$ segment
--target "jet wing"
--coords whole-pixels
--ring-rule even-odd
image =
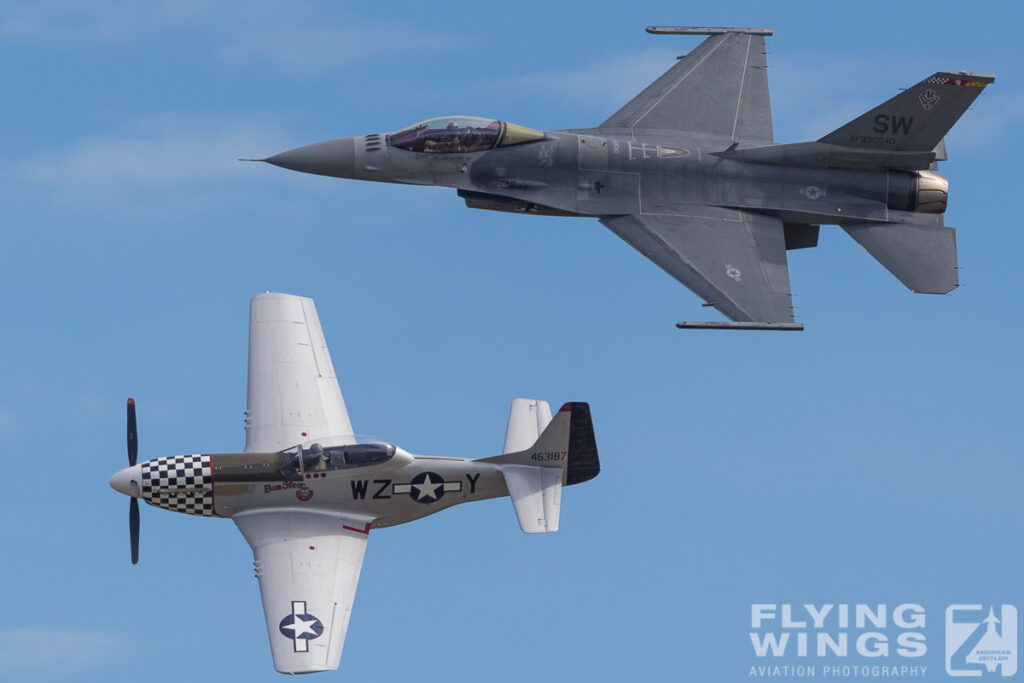
[[[744,32],[728,31],[708,38],[603,123],[600,128],[654,129],[687,131],[724,136],[734,140],[773,141],[769,94],[766,71],[764,36]]]
[[[747,211],[694,206],[686,208],[691,215],[628,215],[600,219],[604,225],[731,320],[738,322],[794,322],[782,219]]]
[[[339,663],[365,551],[370,520],[339,516],[328,512],[273,509],[258,509],[235,514],[233,520],[252,547],[275,669],[281,673],[296,674],[337,669]]]
[[[312,298],[266,292],[251,299],[245,452],[275,452],[299,443],[325,437],[351,435],[353,431]]]

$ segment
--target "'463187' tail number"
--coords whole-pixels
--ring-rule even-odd
[[[567,452],[563,451],[561,452],[536,452],[530,455],[531,460],[542,462],[557,462],[567,458]]]

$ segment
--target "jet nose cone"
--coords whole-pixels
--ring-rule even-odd
[[[268,158],[264,161],[294,171],[337,177],[349,178],[353,177],[354,159],[354,138],[343,138],[313,144],[293,149]]]
[[[110,478],[109,483],[112,488],[119,492],[132,497],[140,497],[141,493],[141,465],[136,465],[122,469]]]

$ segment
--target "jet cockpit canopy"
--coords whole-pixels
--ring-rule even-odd
[[[424,121],[387,136],[389,146],[416,152],[447,154],[457,154],[483,151],[498,147],[545,139],[544,132],[492,119],[464,116],[446,116]]]

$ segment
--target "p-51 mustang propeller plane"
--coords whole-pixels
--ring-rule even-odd
[[[937,160],[945,160],[944,135],[995,76],[983,74],[938,72],[814,142],[774,144],[764,39],[772,30],[746,28],[647,27],[650,33],[711,36],[596,128],[539,131],[497,120],[458,116],[434,118],[387,135],[376,134],[332,140],[294,149],[259,161],[302,172],[362,180],[453,187],[471,208],[532,214],[594,217],[733,322],[683,322],[680,327],[802,330],[794,321],[786,250],[816,246],[821,224],[838,224],[913,292],[947,293],[958,285],[955,231],[943,225],[949,183],[935,172]]]
[[[503,455],[476,460],[414,455],[391,443],[354,434],[312,299],[268,292],[251,300],[246,439],[244,453],[177,455],[136,463],[138,446],[134,400],[128,399],[128,466],[110,478],[111,487],[129,496],[132,563],[138,562],[139,498],[154,506],[188,514],[231,518],[252,548],[275,668],[282,673],[306,673],[337,669],[370,530],[408,522],[464,502],[510,496],[522,531],[530,534],[558,530],[562,487],[593,479],[600,469],[588,404],[567,402],[552,418],[547,402],[516,398],[510,413]]]

